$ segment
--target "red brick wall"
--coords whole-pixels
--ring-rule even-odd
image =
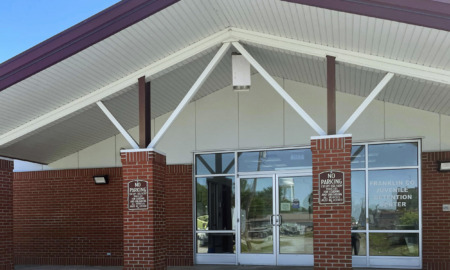
[[[167,261],[167,266],[186,266],[193,265],[193,235],[192,184],[192,165],[168,165],[166,169],[165,192],[166,206],[166,219]]]
[[[0,269],[5,270],[9,270],[13,269],[13,186],[13,161],[0,160]]]
[[[314,243],[314,270],[324,269],[328,270],[341,269],[352,269],[351,232],[351,155],[352,137],[342,137],[340,138],[331,138],[315,139],[311,140],[311,146],[313,166],[313,209]],[[340,171],[344,173],[344,204],[319,204],[319,173],[330,170]]]
[[[450,161],[450,152],[429,152],[422,154],[422,190],[423,242],[423,269],[433,270],[450,269],[450,212],[443,212],[442,204],[450,204],[450,172],[440,172],[437,170],[438,166],[438,161]]]
[[[111,168],[109,169],[87,169],[14,173],[14,255],[16,264],[60,264],[83,265],[122,265],[123,252],[122,237],[122,168]],[[92,177],[95,175],[109,175],[109,185],[95,185]],[[106,255],[111,252],[111,256]]]
[[[164,156],[155,152],[145,151],[138,152],[128,152],[120,154],[123,166],[123,192],[124,244],[124,270],[153,270],[166,269],[166,247],[167,239],[165,223],[165,201],[164,186],[166,165]],[[142,210],[128,210],[128,183],[134,180],[143,180],[148,182],[148,209]]]

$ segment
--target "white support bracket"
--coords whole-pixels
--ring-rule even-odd
[[[161,137],[165,134],[168,129],[173,123],[174,121],[182,111],[188,104],[192,99],[203,84],[223,57],[230,47],[230,43],[226,41],[221,47],[202,73],[176,108],[155,136],[147,148],[154,148],[156,144],[160,141]]]
[[[123,127],[100,100],[96,103],[98,106],[104,113],[108,118],[120,132],[125,138],[131,146],[135,149],[139,149],[139,147],[135,140],[131,137],[131,136]]]
[[[348,129],[355,121],[368,106],[375,98],[384,88],[394,76],[394,74],[392,73],[387,73],[385,76],[361,104],[340,129],[337,134],[344,134]]]
[[[310,126],[321,136],[326,135],[326,133],[300,106],[276,81],[245,49],[241,44],[237,42],[232,42],[233,46],[239,51],[262,76],[266,80],[282,97]]]

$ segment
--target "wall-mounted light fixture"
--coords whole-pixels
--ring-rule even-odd
[[[439,161],[439,164],[438,171],[450,171],[450,161]]]
[[[240,54],[236,53],[232,53],[232,72],[233,90],[236,91],[249,91],[251,83],[251,75],[250,64],[245,58],[245,57]]]
[[[99,176],[95,176],[93,177],[95,184],[107,184],[109,183],[108,176],[109,175],[103,175]]]

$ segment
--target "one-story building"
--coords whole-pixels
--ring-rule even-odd
[[[317,269],[350,269],[354,267],[429,269],[450,269],[450,5],[448,1],[388,0],[124,0],[0,65],[0,269],[13,269],[15,264],[119,265],[126,269],[164,269],[168,266],[211,264],[313,266]]]

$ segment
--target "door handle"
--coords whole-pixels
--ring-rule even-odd
[[[282,224],[282,215],[278,215],[279,219],[278,220],[278,226],[281,226]]]
[[[270,218],[270,223],[272,226],[276,226],[275,225],[274,219],[275,215],[271,215]]]

